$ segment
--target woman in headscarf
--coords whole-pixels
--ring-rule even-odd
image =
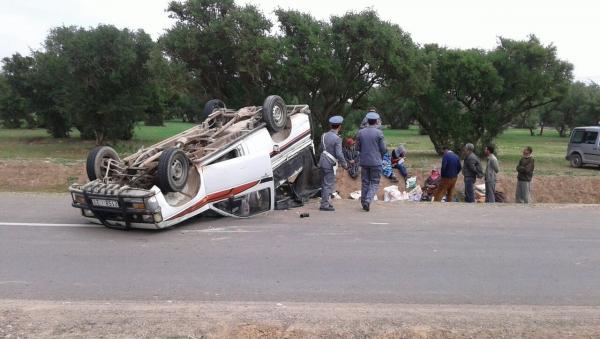
[[[431,201],[435,193],[441,182],[441,174],[435,167],[431,172],[430,176],[426,179],[424,184],[422,188],[423,192],[422,199],[424,201]]]

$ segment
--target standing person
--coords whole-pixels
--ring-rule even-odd
[[[334,116],[329,119],[331,130],[328,132],[323,134],[321,146],[323,150],[320,157],[319,163],[322,179],[321,201],[320,210],[323,211],[335,211],[334,207],[331,204],[331,195],[334,189],[336,176],[335,168],[339,162],[343,168],[347,168],[347,164],[342,151],[342,140],[338,135],[340,129],[344,119],[340,116]]]
[[[533,176],[534,170],[534,160],[531,147],[527,146],[523,151],[523,156],[520,160],[516,168],[518,175],[518,179],[516,191],[516,195],[515,199],[517,203],[526,203],[526,204],[531,202],[531,181]]]
[[[359,129],[367,128],[369,126],[367,116],[369,113],[376,113],[376,108],[374,107],[369,107],[369,108],[366,115],[365,116],[361,122]]]
[[[496,182],[496,176],[499,171],[499,166],[498,161],[494,153],[495,149],[494,145],[488,145],[485,149],[484,153],[487,158],[487,163],[485,173],[485,192],[486,196],[485,199],[486,203],[495,203],[495,196],[496,188],[495,190]]]
[[[359,159],[361,170],[361,203],[363,210],[368,212],[373,198],[377,193],[382,169],[382,163],[383,155],[387,152],[382,131],[377,128],[379,116],[376,112],[369,112],[366,117],[368,125],[369,126],[358,131],[357,138],[357,148],[360,154]]]
[[[459,156],[457,155],[447,147],[443,147],[444,155],[442,159],[441,174],[442,179],[439,188],[435,194],[434,201],[440,202],[445,195],[447,202],[452,202],[454,190],[458,175],[462,168]]]
[[[479,158],[475,155],[474,150],[474,145],[470,143],[467,143],[464,148],[465,154],[464,164],[462,169],[464,178],[465,190],[465,202],[470,203],[475,202],[474,186],[477,178],[482,178],[484,175]]]

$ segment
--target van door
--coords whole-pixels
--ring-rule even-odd
[[[256,154],[237,157],[202,167],[203,184],[205,189],[207,202],[213,203],[212,207],[222,214],[240,217],[246,217],[272,210],[274,203],[274,191],[272,166],[269,154]]]
[[[588,132],[591,133],[590,139],[594,137],[595,134],[595,138],[593,146],[594,147],[591,147],[590,153],[588,156],[590,160],[589,161],[590,163],[600,165],[600,136],[597,130],[594,132]]]
[[[591,131],[589,130],[584,133],[583,141],[581,145],[583,154],[583,162],[589,164],[600,164],[600,157],[598,147],[598,138],[599,134],[598,131]]]

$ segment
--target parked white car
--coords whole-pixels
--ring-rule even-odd
[[[286,106],[279,96],[269,96],[262,106],[247,107],[237,110],[226,110],[224,103],[218,100],[210,100],[205,107],[206,120],[201,124],[150,147],[139,151],[121,160],[112,148],[105,146],[94,148],[87,157],[86,169],[90,182],[86,184],[73,184],[69,189],[73,199],[73,207],[80,209],[83,216],[108,227],[153,229],[169,227],[210,210],[224,216],[245,218],[270,211],[276,208],[287,208],[302,203],[317,193],[319,180],[312,137],[310,111],[307,105]]]

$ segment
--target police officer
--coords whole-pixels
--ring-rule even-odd
[[[334,207],[331,204],[330,199],[334,189],[336,177],[335,172],[335,168],[338,163],[344,168],[347,168],[347,164],[342,151],[342,140],[338,135],[340,129],[344,119],[340,116],[334,116],[329,119],[331,130],[328,132],[323,134],[321,142],[321,146],[323,150],[320,157],[319,164],[322,181],[321,200],[320,211],[335,211]]]
[[[385,145],[383,132],[377,127],[380,120],[379,114],[375,112],[369,112],[366,116],[368,126],[360,130],[357,135],[357,149],[361,155],[359,155],[361,170],[361,204],[364,210],[368,212],[370,209],[370,204],[378,190],[382,168],[382,159],[387,150]]]

